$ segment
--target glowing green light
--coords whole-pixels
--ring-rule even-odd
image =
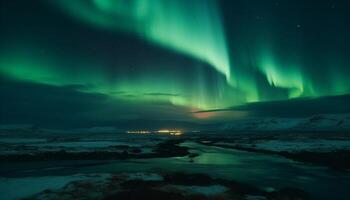
[[[267,51],[265,51],[259,66],[261,71],[265,74],[268,81],[271,86],[276,86],[278,87],[290,89],[289,98],[293,98],[301,96],[304,92],[304,87],[303,78],[297,67],[293,66],[287,66],[289,65],[280,66],[284,64],[277,64],[275,60],[271,54]]]
[[[62,0],[60,1],[54,1],[70,14],[75,17],[97,27],[112,30],[120,30],[132,33],[151,42],[194,57],[206,62],[225,75],[228,81],[230,78],[230,65],[225,35],[219,11],[214,0],[193,0],[189,1],[185,0],[132,0],[126,1],[104,0],[77,0],[73,1],[69,0]]]

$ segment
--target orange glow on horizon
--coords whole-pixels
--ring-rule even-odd
[[[208,119],[216,116],[216,114],[212,112],[193,112],[193,116],[196,118],[201,119]]]

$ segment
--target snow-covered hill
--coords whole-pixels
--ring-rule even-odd
[[[220,129],[227,130],[234,130],[241,131],[239,130],[262,131],[288,130],[314,131],[320,130],[321,131],[336,131],[343,130],[350,131],[350,114],[329,114],[327,115],[318,115],[309,117],[301,118],[259,118],[239,120],[224,124]]]

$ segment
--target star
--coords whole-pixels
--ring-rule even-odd
[[[264,19],[263,16],[258,16],[260,15],[256,16],[256,20],[263,20]]]

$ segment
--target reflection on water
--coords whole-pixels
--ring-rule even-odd
[[[238,164],[239,162],[239,160],[233,155],[228,154],[212,153],[206,153],[201,156],[194,158],[194,162],[198,164],[215,165],[223,165],[234,164]]]
[[[78,163],[78,161],[68,161],[61,163],[64,169],[54,170],[53,166],[57,167],[59,163],[55,162],[46,162],[26,164],[26,168],[38,169],[36,173],[38,176],[49,175],[63,175],[81,173],[107,173],[130,172],[148,171],[163,172],[172,172],[179,171],[193,173],[204,173],[219,178],[231,179],[248,183],[263,188],[270,188],[293,187],[304,189],[310,193],[317,199],[350,199],[350,192],[348,188],[350,184],[350,172],[336,172],[323,167],[317,167],[291,161],[282,157],[234,150],[222,148],[206,146],[191,142],[181,144],[191,148],[191,152],[200,154],[190,162],[191,158],[185,157],[144,159],[121,161],[114,161],[97,164]],[[18,170],[17,176],[25,175],[24,171]],[[36,174],[32,170],[28,175]],[[51,170],[42,170],[46,168]],[[7,166],[8,169],[12,166]]]
[[[335,172],[323,167],[317,167],[292,161],[279,156],[261,154],[257,153],[246,152],[216,147],[210,147],[195,143],[189,142],[181,145],[190,147],[192,153],[197,153],[200,155],[191,162],[189,157],[167,158],[159,158],[142,160],[138,160],[138,163],[130,162],[116,162],[108,165],[98,166],[102,172],[106,170],[114,172],[133,171],[172,171],[182,171],[192,173],[205,173],[218,178],[230,179],[248,183],[264,189],[269,188],[294,187],[304,189],[310,193],[317,199],[334,199],[334,195],[340,198],[335,199],[348,199],[350,195],[348,188],[350,184],[350,172]],[[92,171],[96,170],[95,167]]]

